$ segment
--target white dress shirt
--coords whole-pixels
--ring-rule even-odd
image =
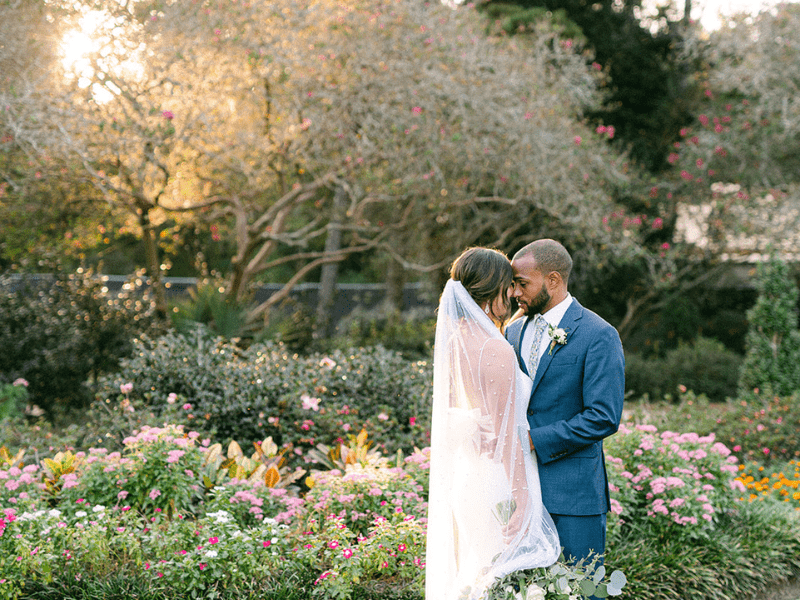
[[[572,295],[568,293],[565,299],[542,315],[548,324],[554,327],[558,327],[561,320],[571,304],[573,299]],[[535,329],[533,325],[536,315],[530,319],[531,321],[525,329],[524,336],[521,343],[520,350],[521,355],[526,362],[531,353],[531,348]],[[539,361],[541,358],[551,342],[547,329],[541,339],[538,356]]]

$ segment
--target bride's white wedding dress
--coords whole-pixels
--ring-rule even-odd
[[[530,451],[526,413],[532,382],[519,368],[514,351],[491,320],[477,305],[460,282],[450,280],[443,291],[438,311],[434,358],[434,385],[431,439],[431,459],[426,561],[426,600],[479,600],[497,578],[521,569],[548,566],[556,561],[561,552],[554,524],[542,504],[536,461]]]

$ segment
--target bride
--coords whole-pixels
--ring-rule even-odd
[[[526,413],[532,382],[519,368],[515,352],[499,330],[509,311],[508,292],[512,283],[512,268],[505,254],[486,248],[470,248],[454,262],[438,308],[434,355],[434,381],[426,568],[426,600],[480,600],[496,579],[518,570],[552,565],[559,558],[560,548],[557,531],[542,503],[536,460],[531,454]]]

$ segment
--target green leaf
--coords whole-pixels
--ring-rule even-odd
[[[579,586],[581,591],[585,596],[590,596],[595,594],[596,588],[595,584],[591,580],[585,579],[580,582]]]
[[[595,585],[599,585],[605,575],[606,571],[605,567],[602,565],[598,567],[593,576],[593,581]]]

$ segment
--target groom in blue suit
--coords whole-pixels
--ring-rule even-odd
[[[531,446],[536,451],[544,505],[555,521],[566,560],[577,560],[605,552],[606,515],[610,508],[608,484],[603,449],[603,440],[617,431],[622,416],[624,389],[624,355],[619,335],[613,327],[596,314],[583,307],[572,297],[567,288],[573,262],[567,250],[557,241],[545,239],[535,241],[521,249],[513,258],[514,284],[511,294],[525,315],[508,325],[506,336],[514,347],[522,369],[534,379],[528,410]]]

